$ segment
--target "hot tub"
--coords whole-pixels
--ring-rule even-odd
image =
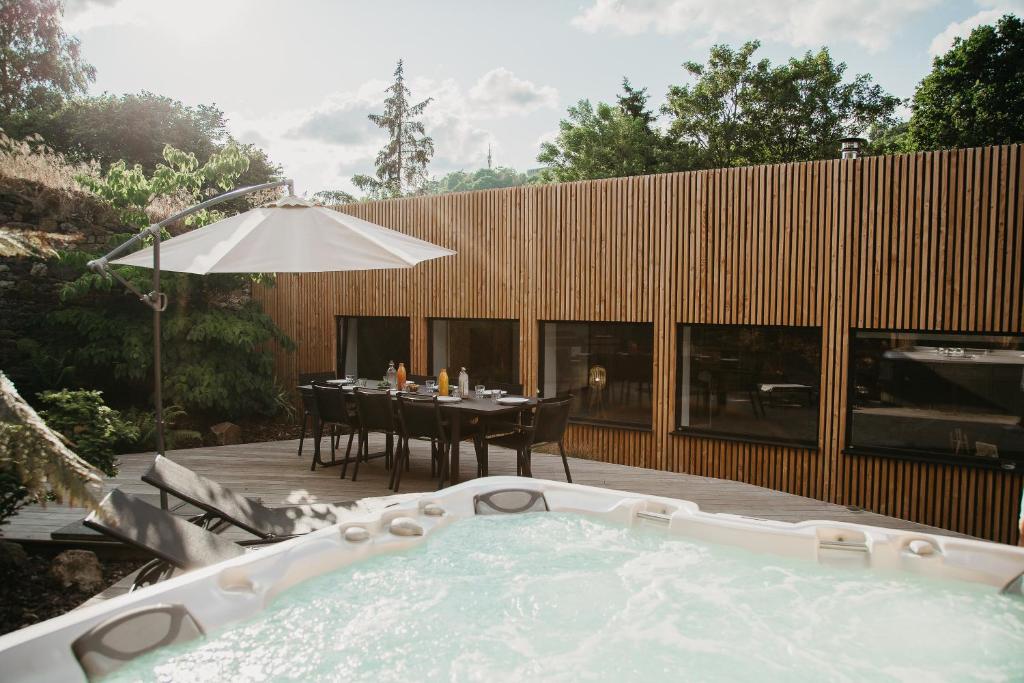
[[[183,618],[206,635],[145,654],[112,674],[112,680],[520,680],[524,678],[614,680],[637,679],[717,680],[1019,680],[1024,673],[1024,598],[1004,590],[1024,573],[1024,549],[981,541],[823,521],[793,524],[702,512],[691,502],[532,479],[490,477],[407,499],[366,519],[352,520],[0,637],[0,677],[5,681],[73,681],[87,678],[70,644],[118,619],[138,633]],[[156,609],[156,621],[131,621]]]

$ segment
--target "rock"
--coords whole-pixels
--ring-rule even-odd
[[[9,271],[10,269],[9,265],[4,264],[0,264],[0,273]]]
[[[7,577],[22,573],[28,564],[28,557],[23,547],[19,544],[5,541],[0,541],[0,576]]]
[[[439,505],[435,503],[429,503],[423,507],[423,514],[430,516],[434,516],[439,517],[445,515],[445,510]]]
[[[97,557],[92,551],[80,550],[67,550],[56,556],[51,564],[50,570],[52,577],[65,588],[72,588],[85,593],[95,593],[102,589],[104,583],[101,566]]]
[[[345,529],[343,533],[345,539],[350,542],[362,542],[367,540],[370,536],[369,532],[366,528],[359,526],[353,526]]]
[[[41,277],[47,275],[48,270],[46,264],[41,262],[33,264],[30,270],[30,275],[33,277]]]
[[[415,519],[408,517],[397,517],[391,521],[389,529],[392,534],[399,536],[421,536],[425,533],[423,528]]]
[[[222,422],[212,426],[210,429],[218,445],[228,445],[241,443],[241,428],[236,424],[229,422]]]

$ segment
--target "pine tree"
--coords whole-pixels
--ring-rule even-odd
[[[426,135],[423,123],[417,119],[432,100],[432,97],[413,105],[408,104],[411,94],[404,81],[403,62],[399,59],[394,75],[394,83],[387,89],[388,97],[384,100],[384,113],[368,115],[371,121],[388,132],[389,140],[376,157],[376,178],[365,175],[354,176],[352,180],[357,187],[375,197],[398,197],[408,190],[414,191],[421,187],[426,178],[426,169],[434,152],[433,139]]]

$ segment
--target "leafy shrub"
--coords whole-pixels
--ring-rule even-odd
[[[90,390],[64,390],[53,392],[44,392],[38,396],[45,409],[39,413],[50,427],[59,432],[73,444],[73,449],[78,455],[110,476],[116,475],[118,466],[116,454],[137,441],[139,436],[138,428],[126,421],[119,412],[106,405],[100,391]]]
[[[176,423],[187,414],[178,406],[164,406],[164,440],[166,449],[170,449],[200,445],[202,444],[202,435],[197,431],[175,427]],[[137,432],[137,438],[130,446],[131,451],[136,452],[156,450],[156,428],[155,413],[151,411],[132,408],[123,413],[124,420],[132,425]]]
[[[29,502],[29,491],[23,484],[21,479],[13,469],[6,467],[0,467],[0,525],[5,524],[7,519],[17,513],[19,509]]]

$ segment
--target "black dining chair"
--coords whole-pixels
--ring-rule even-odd
[[[344,477],[344,468],[348,461],[354,435],[358,430],[354,413],[341,387],[329,384],[317,382],[311,387],[314,398],[317,415],[315,422],[315,439],[314,456],[310,471],[315,470],[316,465],[326,466],[320,455],[322,437],[326,426],[330,428],[329,435],[331,447],[331,465],[337,464],[336,451],[341,432],[347,432],[349,436],[342,473]]]
[[[529,423],[516,424],[511,434],[487,438],[484,447],[485,453],[488,443],[506,447],[516,451],[517,455],[517,474],[523,476],[532,476],[531,462],[533,449],[539,446],[549,444],[557,444],[568,483],[572,482],[571,476],[563,441],[568,422],[571,404],[571,397],[560,397],[541,401],[537,404]]]
[[[442,487],[447,474],[447,457],[448,440],[440,405],[436,397],[420,397],[409,395],[399,395],[397,401],[398,411],[398,426],[400,438],[397,450],[396,461],[392,471],[391,487],[396,493],[399,488],[403,464],[408,470],[410,451],[410,439],[429,440],[431,445],[431,477],[437,476],[438,488]]]
[[[409,374],[407,377],[407,381],[412,382],[418,384],[422,386],[429,380],[437,381],[437,377],[434,375],[420,375]]]
[[[353,393],[359,428],[359,441],[352,480],[356,482],[360,460],[368,461],[371,457],[369,453],[368,438],[371,432],[383,433],[386,437],[386,448],[382,455],[385,459],[385,468],[390,467],[393,459],[394,439],[396,432],[396,421],[391,395],[387,392],[356,387]],[[347,465],[347,456],[342,472],[343,478]]]
[[[299,390],[302,404],[302,411],[299,417],[300,423],[300,436],[297,455],[301,458],[308,423],[310,426],[311,434],[315,433],[317,426],[318,415],[315,396],[311,386],[299,386]]]

